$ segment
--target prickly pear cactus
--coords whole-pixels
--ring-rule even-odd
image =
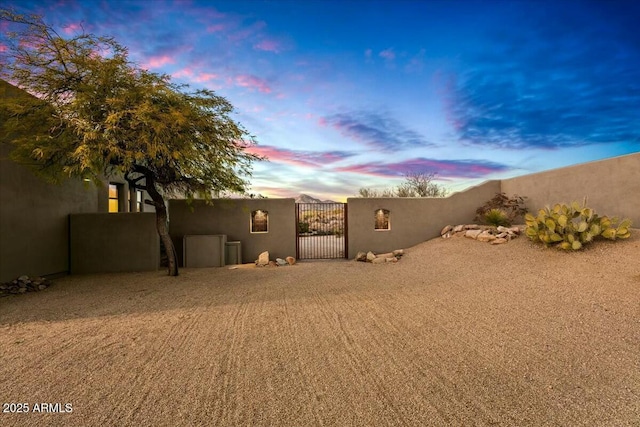
[[[606,216],[599,217],[592,209],[573,201],[570,205],[562,204],[556,204],[552,208],[548,206],[539,210],[537,217],[530,214],[525,215],[526,230],[524,234],[533,241],[539,241],[548,246],[556,246],[565,250],[578,250],[596,238],[601,237],[613,240],[629,238],[630,234],[631,221],[627,218],[620,222],[615,218],[610,218]]]

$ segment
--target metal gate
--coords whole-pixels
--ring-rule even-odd
[[[348,230],[347,223],[347,203],[296,203],[296,259],[332,259],[348,257],[347,234]]]

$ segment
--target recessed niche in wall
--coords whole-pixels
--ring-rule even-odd
[[[377,209],[375,212],[375,216],[374,229],[377,231],[381,231],[390,230],[390,211],[385,209]]]
[[[264,233],[268,232],[268,211],[260,210],[256,210],[251,212],[251,233]]]

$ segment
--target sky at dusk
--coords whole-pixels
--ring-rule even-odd
[[[301,193],[339,201],[356,195],[361,187],[381,189],[400,184],[407,172],[435,172],[439,182],[453,193],[491,179],[501,179],[640,151],[640,1],[461,1],[375,0],[243,1],[10,0],[4,3],[20,12],[40,14],[62,34],[72,35],[82,26],[89,33],[113,36],[129,49],[131,58],[147,70],[171,75],[174,81],[212,90],[228,99],[237,109],[235,117],[259,141],[254,151],[270,159],[255,164],[250,191],[270,197],[294,197]]]

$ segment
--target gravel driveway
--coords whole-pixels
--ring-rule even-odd
[[[175,279],[158,272],[64,277],[43,292],[0,298],[0,399],[5,411],[25,410],[29,413],[0,413],[0,426],[246,426],[250,425],[289,426],[639,426],[640,410],[640,230],[634,230],[630,240],[617,242],[597,242],[578,254],[544,249],[521,238],[504,245],[494,246],[463,238],[435,239],[408,249],[400,262],[374,265],[349,261],[304,262],[288,267],[188,269]]]

